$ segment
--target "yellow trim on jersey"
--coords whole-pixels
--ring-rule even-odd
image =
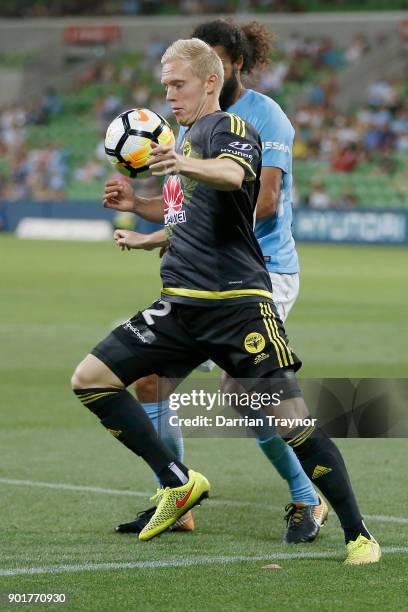
[[[259,303],[260,308],[264,323],[266,329],[270,340],[274,347],[278,361],[279,367],[282,368],[283,366],[281,354],[280,349],[275,336],[274,331],[270,323],[269,317],[267,315],[265,309],[265,304]]]
[[[287,346],[285,340],[280,336],[276,322],[276,318],[274,313],[270,304],[266,304],[266,309],[270,316],[275,330],[275,333],[279,342],[282,347],[285,361],[288,359],[290,365],[294,365],[294,360],[292,354],[290,350]]]
[[[245,137],[246,132],[246,128],[245,123],[242,119],[242,118],[235,114],[234,115],[235,119],[237,120],[239,132],[238,135],[242,137]]]
[[[234,117],[233,115],[228,113],[230,118],[230,131],[233,133],[235,133],[235,124]]]
[[[228,157],[232,159],[245,165],[249,170],[254,178],[256,177],[256,174],[252,168],[250,164],[240,157],[229,153],[221,153],[221,154],[217,156],[217,159]]]
[[[245,137],[246,129],[245,122],[238,116],[232,113],[227,113],[230,117],[230,131],[238,136]]]
[[[210,300],[221,299],[230,299],[251,296],[260,296],[272,299],[272,294],[268,291],[257,289],[245,289],[222,291],[207,291],[183,288],[163,288],[161,293],[168,295],[206,299]]]

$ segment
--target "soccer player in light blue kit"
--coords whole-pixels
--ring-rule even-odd
[[[267,268],[272,279],[274,301],[282,321],[285,321],[299,293],[299,263],[292,231],[292,147],[294,136],[294,128],[280,106],[271,98],[247,88],[238,100],[228,107],[228,112],[236,114],[256,127],[261,138],[263,150],[262,159],[263,181],[271,183],[271,191],[267,186],[261,187],[258,199],[255,233],[262,250]],[[280,186],[276,185],[280,180]]]
[[[261,185],[257,201],[255,233],[261,247],[272,282],[274,303],[283,322],[286,318],[297,297],[299,290],[299,264],[291,229],[292,221],[292,152],[294,129],[281,107],[269,97],[244,87],[241,82],[241,72],[250,72],[255,68],[261,68],[267,63],[271,45],[271,38],[265,27],[256,22],[241,27],[221,19],[196,27],[193,37],[202,39],[215,49],[224,64],[224,84],[220,98],[220,108],[254,125],[260,135],[263,147]],[[258,439],[258,443],[264,454],[288,484],[292,498],[286,509],[287,528],[284,537],[285,543],[300,543],[314,540],[327,517],[327,505],[320,499],[291,447],[278,435],[268,439]],[[172,428],[165,429],[167,402],[157,402],[156,382],[151,376],[136,383],[137,394],[156,427],[160,421],[162,439],[183,458],[181,433]],[[146,236],[132,232],[132,248],[154,248],[163,244],[163,231]],[[117,530],[121,532],[138,532],[150,518],[152,509],[138,515],[136,520],[119,526]],[[239,144],[231,142],[229,155],[241,155],[246,152],[239,150]],[[182,141],[186,129],[181,126],[177,141]],[[224,388],[233,383],[224,373]],[[189,516],[184,525],[191,524]],[[130,233],[123,231],[124,236]],[[149,388],[154,389],[153,395]]]

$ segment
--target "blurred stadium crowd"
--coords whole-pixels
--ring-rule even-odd
[[[337,111],[333,100],[338,88],[336,75],[346,66],[359,61],[371,49],[364,36],[359,35],[344,49],[336,47],[329,38],[306,38],[295,32],[277,45],[267,71],[252,77],[248,84],[274,98],[285,108],[293,97],[304,101],[289,115],[295,127],[294,166],[296,205],[314,208],[392,207],[408,207],[408,83],[401,81],[374,80],[367,89],[365,103],[346,114]],[[153,38],[143,54],[121,53],[111,59],[99,61],[83,72],[71,93],[61,95],[52,88],[47,89],[38,104],[28,107],[14,105],[0,109],[0,199],[14,201],[25,200],[100,199],[102,181],[112,172],[104,157],[103,136],[109,123],[119,112],[135,106],[152,108],[172,121],[160,84],[160,57],[168,42]],[[154,179],[136,182],[136,188],[153,192],[159,189]]]
[[[402,10],[408,8],[408,0],[168,0],[164,2],[160,0],[100,0],[96,3],[92,0],[25,0],[1,0],[0,7],[0,17],[54,17],[70,15],[129,15],[204,14],[247,12],[294,12],[340,10]]]

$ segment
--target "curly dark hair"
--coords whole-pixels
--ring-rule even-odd
[[[250,73],[256,69],[263,69],[270,61],[269,56],[273,47],[273,36],[264,25],[256,21],[251,22],[241,26],[229,20],[219,19],[201,24],[195,28],[192,37],[200,39],[212,46],[220,45],[224,47],[233,62],[237,61],[242,54],[243,60],[242,72]]]

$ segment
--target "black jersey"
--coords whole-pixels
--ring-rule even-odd
[[[197,159],[231,158],[245,169],[245,178],[240,189],[232,191],[222,191],[182,175],[171,176],[165,181],[163,194],[164,218],[170,240],[170,246],[162,261],[161,274],[163,284],[162,298],[171,302],[213,306],[219,304],[230,304],[253,301],[272,297],[271,281],[265,266],[263,256],[253,231],[256,201],[259,189],[259,179],[261,167],[261,148],[258,134],[252,126],[233,114],[218,111],[200,118],[186,133],[177,151]]]

